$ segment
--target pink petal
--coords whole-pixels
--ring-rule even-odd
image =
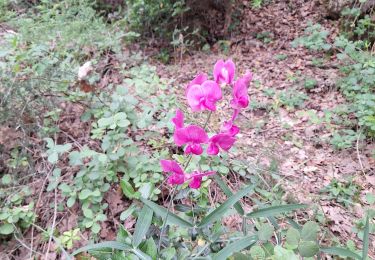
[[[203,91],[205,95],[205,98],[213,102],[215,102],[221,99],[222,97],[222,92],[220,87],[216,82],[211,80],[206,80],[202,85]]]
[[[228,74],[228,81],[226,82],[227,84],[231,84],[234,78],[235,74],[235,65],[231,59],[230,59],[225,62],[225,67],[228,72],[229,76]]]
[[[245,108],[249,105],[248,87],[252,78],[252,74],[248,71],[244,76],[236,81],[233,88],[232,95],[233,93],[233,98],[231,102],[232,107],[235,108]]]
[[[203,153],[203,149],[201,145],[199,144],[191,144],[193,145],[188,145],[185,150],[185,154],[190,154],[201,155]]]
[[[198,126],[194,125],[190,125],[184,128],[182,128],[176,129],[174,135],[174,141],[177,146],[180,146],[189,143],[198,144],[205,143],[208,141],[208,137],[206,131],[205,133],[204,129]]]
[[[222,60],[218,60],[214,66],[214,72],[213,70],[214,79],[218,84],[219,82],[220,79],[221,81],[221,76],[222,68],[224,68],[224,61]]]
[[[205,95],[203,89],[201,85],[192,85],[188,90],[186,95],[189,106],[191,107],[193,111],[199,111],[204,109],[204,107],[202,105],[202,101],[204,101],[205,97]]]
[[[198,126],[194,125],[190,125],[185,128],[187,133],[189,142],[191,142],[197,144],[206,143],[208,140],[208,136],[204,129]]]
[[[222,125],[221,131],[222,133],[226,133],[232,136],[234,136],[238,134],[240,130],[238,126],[234,125],[232,121],[227,121],[229,122],[224,122],[223,127]]]
[[[222,149],[226,151],[228,151],[233,145],[236,140],[234,137],[228,134],[224,133],[219,133],[210,138],[210,142],[217,145],[218,146]]]
[[[162,168],[164,172],[171,173],[175,174],[184,175],[184,173],[182,169],[178,163],[172,160],[160,160],[160,163]]]
[[[210,155],[217,155],[219,152],[219,148],[216,144],[212,143],[211,142],[207,148],[207,154]]]
[[[222,60],[217,61],[214,67],[214,73],[213,71],[214,76],[214,80],[218,83],[224,83],[231,84],[234,78],[235,74],[235,65],[232,60],[231,61],[230,59],[225,62]]]
[[[172,174],[172,175],[168,177],[168,183],[172,185],[179,185],[184,183],[185,181],[185,176],[180,174]]]
[[[179,128],[185,127],[184,126],[184,115],[182,111],[178,109],[176,111],[176,116],[173,118],[172,119],[173,124],[175,125],[176,129]]]
[[[199,189],[201,185],[202,179],[202,177],[193,177],[189,184],[189,187],[193,189]]]
[[[191,86],[195,85],[199,85],[203,84],[203,82],[207,80],[207,74],[203,73],[199,73],[188,85],[186,89],[186,94],[187,92]]]

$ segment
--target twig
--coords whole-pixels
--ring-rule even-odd
[[[30,251],[31,254],[34,253],[42,256],[43,254],[34,250],[28,246],[14,234],[14,237],[20,244],[21,245]]]
[[[50,235],[47,248],[45,255],[45,259],[48,260],[48,256],[52,239],[53,233],[55,227],[57,214],[57,188],[55,188],[54,199],[54,212],[52,225],[50,233]]]
[[[366,177],[366,174],[363,166],[362,161],[360,157],[359,148],[359,141],[362,131],[363,130],[360,130],[357,137],[356,146],[357,157],[360,165],[361,169],[362,172],[364,177]]]

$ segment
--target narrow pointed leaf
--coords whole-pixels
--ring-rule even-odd
[[[227,199],[224,203],[217,208],[205,217],[202,220],[198,225],[198,227],[202,227],[219,219],[227,212],[229,208],[233,206],[237,201],[254,190],[255,185],[251,185],[241,190]]]
[[[132,243],[134,247],[138,247],[140,243],[141,243],[149,228],[151,224],[153,214],[153,210],[149,207],[145,205],[142,209],[140,213],[136,224],[134,233],[133,237],[133,241]]]
[[[152,258],[145,253],[138,249],[132,249],[132,252],[138,256],[141,260],[152,260]]]
[[[335,255],[343,257],[349,257],[351,258],[360,260],[361,258],[361,256],[345,248],[335,247],[328,247],[324,248],[320,248],[320,251],[327,254],[331,255]]]
[[[365,228],[364,226],[363,237],[363,243],[362,256],[362,260],[365,260],[367,257],[369,246],[369,216],[367,213]]]
[[[93,250],[97,250],[107,248],[126,251],[127,250],[131,250],[131,248],[129,245],[116,241],[105,241],[107,242],[96,243],[98,244],[93,244],[82,247],[78,249],[72,253],[72,256],[76,255],[80,253],[89,251]]]
[[[233,194],[229,188],[224,182],[219,175],[214,175],[214,178],[217,183],[222,190],[228,198],[229,197],[233,195]],[[240,202],[236,202],[234,205],[234,207],[238,213],[239,214],[242,216],[244,215],[244,210],[241,205]]]
[[[286,205],[272,206],[260,209],[247,214],[247,217],[252,218],[264,217],[268,217],[272,216],[291,211],[299,209],[308,207],[308,205],[304,204],[289,204],[291,205]]]
[[[158,205],[153,202],[148,200],[141,197],[140,200],[146,205],[152,209],[155,214],[159,216],[163,219],[165,219],[168,214],[167,223],[170,224],[174,224],[179,226],[184,227],[190,228],[193,227],[193,224],[172,213],[173,212],[169,212],[169,215],[167,209]]]
[[[255,244],[257,242],[257,238],[256,236],[252,236],[250,237],[246,237],[238,240],[228,245],[221,250],[216,254],[213,256],[213,260],[225,260],[233,254],[237,252],[239,252],[244,249]]]

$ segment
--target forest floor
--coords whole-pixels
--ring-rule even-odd
[[[336,111],[346,102],[335,83],[340,74],[337,60],[325,57],[323,53],[312,53],[303,48],[292,48],[291,42],[302,35],[309,22],[319,23],[330,31],[330,37],[337,35],[338,22],[325,19],[312,1],[308,3],[299,1],[289,4],[284,1],[279,1],[256,10],[252,8],[245,9],[243,19],[239,26],[240,34],[228,39],[229,53],[223,54],[219,46],[214,46],[209,53],[197,52],[192,55],[186,55],[181,59],[177,59],[174,65],[158,65],[161,77],[177,79],[174,84],[183,92],[189,81],[200,72],[209,72],[218,59],[232,58],[238,68],[237,77],[249,70],[253,72],[253,80],[249,89],[250,99],[250,108],[241,113],[239,122],[241,128],[237,151],[231,154],[232,158],[243,157],[254,172],[268,169],[275,161],[281,178],[279,182],[286,191],[286,200],[317,204],[324,213],[329,229],[343,242],[350,239],[357,240],[353,231],[354,221],[364,217],[365,194],[375,194],[375,161],[371,154],[375,147],[374,143],[359,137],[350,149],[338,150],[333,148],[330,142],[334,130],[342,127],[331,122],[323,122],[327,111]],[[341,204],[324,196],[320,191],[334,181],[355,183],[361,188],[357,199],[349,202],[350,207],[345,207]],[[306,98],[301,106],[288,105],[288,97],[282,101],[277,93],[306,93]],[[316,79],[316,86],[307,92],[304,85],[305,79]],[[314,123],[312,114],[323,120],[319,123]],[[322,59],[321,65],[314,65],[314,59]],[[375,249],[375,239],[371,248]],[[371,255],[375,258],[375,251]]]
[[[182,54],[175,53],[177,58],[169,64],[164,64],[155,59],[150,62],[157,67],[157,71],[160,77],[168,80],[176,88],[183,105],[185,88],[193,77],[201,72],[211,73],[213,66],[217,60],[231,58],[237,66],[237,77],[249,70],[253,73],[253,80],[249,89],[250,107],[241,112],[238,122],[241,129],[236,146],[230,153],[231,158],[244,160],[248,166],[247,171],[262,175],[268,180],[269,169],[273,169],[273,174],[277,175],[277,181],[273,183],[274,187],[282,188],[283,200],[290,203],[299,202],[314,205],[308,212],[309,218],[316,219],[344,244],[347,240],[352,240],[359,245],[360,241],[353,229],[358,221],[364,218],[365,208],[369,206],[366,201],[366,194],[375,194],[375,161],[371,154],[375,149],[374,143],[359,134],[352,147],[347,149],[335,149],[331,144],[334,132],[344,127],[333,119],[345,106],[346,102],[336,84],[340,74],[337,60],[318,52],[313,53],[303,48],[292,48],[291,42],[302,35],[309,22],[322,24],[330,33],[330,40],[337,35],[338,22],[326,19],[314,1],[284,1],[280,0],[256,9],[250,7],[250,0],[242,15],[242,20],[237,22],[236,32],[226,41],[222,42],[226,47],[216,43],[207,51],[193,51]],[[66,118],[61,118],[59,126],[83,145],[90,141],[90,125],[70,116],[82,114],[84,108],[69,104],[64,108]],[[101,240],[115,240],[115,227],[118,223],[117,217],[129,204],[117,186],[112,188],[105,198],[109,205],[108,211],[113,213],[109,220],[102,225]],[[43,178],[30,183],[36,190],[41,189],[36,207],[42,213],[40,219],[48,226],[54,213],[52,209],[46,206],[57,200],[63,201],[60,196],[42,191],[48,178]],[[77,226],[78,216],[69,211],[62,213],[56,224],[60,231],[70,230]],[[110,83],[121,84],[123,75],[114,73],[101,80],[101,89]],[[334,188],[322,193],[323,188],[332,187],[336,184],[345,186],[338,192],[347,199],[341,202],[331,196]],[[230,179],[233,190],[242,185],[243,176],[236,176],[232,174]],[[24,236],[36,245],[42,239],[40,234],[34,237],[34,228]],[[371,259],[375,259],[375,240],[372,235],[369,255]],[[0,132],[0,144],[11,136]],[[219,115],[212,119],[219,123],[221,117],[227,118],[231,115]],[[129,223],[125,223],[125,227],[133,227],[136,222],[133,218]],[[10,243],[7,249],[16,248],[17,240]],[[25,256],[30,252],[26,249],[18,255]],[[89,143],[94,147],[101,147],[96,143]],[[344,194],[352,192],[351,188],[355,190],[354,195]],[[314,82],[311,88],[305,85]],[[43,157],[38,150],[37,156]],[[81,236],[87,239],[87,233]],[[48,164],[45,159],[41,164]],[[46,165],[38,165],[42,169]],[[239,224],[232,221],[233,226]],[[46,246],[44,241],[43,253]],[[73,133],[79,133],[77,137]],[[303,218],[307,216],[295,216]]]

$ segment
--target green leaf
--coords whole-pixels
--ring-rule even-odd
[[[84,200],[88,198],[92,193],[92,191],[88,189],[83,189],[79,194],[79,196],[78,196],[80,200]]]
[[[318,242],[312,241],[301,241],[299,244],[298,249],[301,256],[306,257],[311,257],[315,255],[319,252],[319,247],[317,243]]]
[[[99,224],[96,222],[94,222],[91,228],[91,230],[94,234],[98,234],[99,233],[101,228]]]
[[[135,197],[135,191],[131,184],[127,181],[127,180],[123,179],[120,181],[120,185],[124,195],[130,199],[136,198]]]
[[[261,246],[257,245],[256,245],[252,247],[251,246],[250,253],[251,257],[255,259],[265,259],[265,253]]]
[[[319,227],[317,223],[312,221],[307,221],[303,226],[301,232],[301,239],[305,241],[316,241],[318,232],[319,231]]]
[[[5,174],[2,178],[1,180],[3,185],[7,185],[11,183],[12,182],[12,178],[10,174]]]
[[[138,220],[137,220],[134,233],[133,236],[133,241],[132,243],[134,247],[138,247],[141,242],[142,242],[143,238],[146,234],[151,224],[153,213],[152,209],[145,205],[144,206],[139,214]]]
[[[153,238],[151,236],[150,238],[146,240],[143,244],[140,249],[148,255],[152,257],[154,259],[156,259],[157,255],[157,246]]]
[[[369,216],[367,213],[365,228],[364,226],[363,237],[363,244],[362,255],[362,259],[365,260],[367,257],[369,246]]]
[[[86,218],[93,219],[94,217],[93,211],[91,209],[87,208],[83,208],[83,214]]]
[[[141,197],[140,199],[141,201],[152,209],[156,215],[160,216],[163,220],[165,219],[167,215],[168,215],[167,222],[167,223],[174,224],[178,226],[190,228],[194,225],[176,215],[171,212],[169,212],[169,215],[167,209],[158,205],[153,202],[148,200]]]
[[[231,197],[233,194],[229,188],[224,182],[219,175],[215,174],[214,177],[215,180],[219,186],[225,194],[227,197]],[[245,214],[244,210],[241,205],[240,202],[236,202],[234,205],[234,207],[238,213],[239,214],[242,216]]]
[[[249,260],[249,256],[242,253],[237,253],[239,252],[235,253],[232,255],[231,260]],[[251,251],[251,250],[253,247],[249,250]]]
[[[5,224],[1,224],[0,227],[0,234],[4,235],[8,235],[14,232],[14,226],[12,224],[8,223],[3,223]]]
[[[202,227],[219,219],[227,212],[229,208],[233,206],[237,201],[254,190],[255,185],[251,185],[241,190],[227,199],[224,203],[209,214],[205,217],[202,220],[198,225],[198,227]]]
[[[122,212],[120,216],[120,220],[123,221],[129,217],[134,212],[136,208],[134,204],[132,204],[129,208]]]
[[[55,164],[58,160],[58,153],[56,152],[52,152],[48,157],[47,159],[49,163],[50,162],[51,164]]]
[[[290,205],[286,205],[272,206],[260,209],[247,214],[247,217],[254,218],[263,217],[267,217],[272,216],[283,213],[299,209],[308,207],[308,205],[304,204],[288,204]]]
[[[276,245],[274,249],[274,259],[281,260],[299,260],[299,259],[294,253],[292,250],[288,250],[283,248],[279,245]]]
[[[112,124],[113,124],[114,120],[112,117],[108,117],[110,118],[102,118],[98,120],[98,126],[101,128],[107,127],[108,126]]]
[[[257,242],[257,238],[256,236],[252,236],[250,237],[246,237],[238,240],[232,243],[231,243],[225,247],[216,254],[213,256],[213,260],[225,260],[233,254],[233,253],[238,252],[239,252],[244,249],[255,244]]]
[[[289,228],[286,234],[286,242],[293,248],[291,249],[296,249],[298,246],[300,238],[300,233],[297,229],[293,228]]]
[[[89,251],[93,250],[97,250],[110,248],[110,249],[127,251],[133,249],[128,245],[120,242],[114,241],[105,241],[107,242],[103,242],[95,244],[85,246],[78,249],[72,253],[72,256],[76,255],[80,253]]]
[[[70,208],[75,204],[76,198],[74,197],[69,197],[69,199],[67,201],[67,207]]]
[[[268,241],[272,236],[274,231],[274,227],[271,225],[267,223],[262,225],[261,225],[258,232],[258,236],[259,240],[266,241]]]
[[[137,255],[140,259],[145,260],[152,260],[152,258],[143,252],[138,249],[132,249],[132,252]]]
[[[320,248],[320,251],[327,254],[331,255],[335,255],[343,257],[349,257],[355,259],[361,259],[361,256],[345,248],[335,247],[328,247],[326,248]]]

